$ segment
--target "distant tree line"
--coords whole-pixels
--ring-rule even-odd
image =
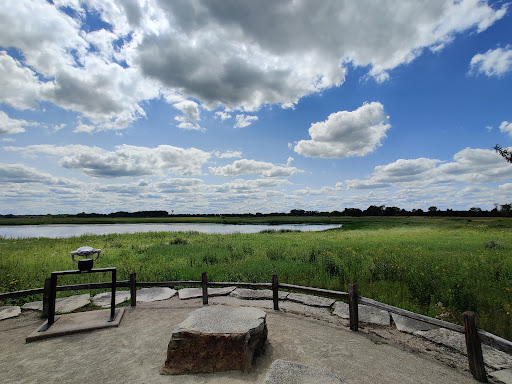
[[[325,212],[298,210],[291,210],[288,216],[348,216],[352,217],[373,216],[434,216],[457,217],[506,217],[511,216],[511,204],[506,204],[502,205],[497,205],[491,210],[483,210],[478,207],[473,207],[466,211],[448,209],[443,211],[434,206],[429,207],[427,211],[419,209],[406,210],[395,206],[387,207],[383,205],[379,206],[373,205],[364,210],[357,208],[346,208],[341,212],[339,211]]]
[[[209,214],[174,214],[174,210],[171,215],[166,211],[161,210],[155,211],[144,211],[130,212],[120,211],[107,214],[93,213],[87,213],[51,215],[14,215],[12,214],[0,215],[1,218],[39,217],[43,216],[60,217],[95,218],[145,218],[168,217],[239,217],[243,218],[262,217],[311,216],[318,217],[341,217],[345,216],[350,217],[379,216],[429,216],[452,217],[512,217],[511,204],[496,205],[492,210],[483,210],[478,207],[473,207],[466,211],[449,209],[441,210],[434,206],[429,207],[426,211],[419,209],[406,210],[395,206],[388,207],[383,205],[379,206],[373,205],[364,210],[357,208],[346,208],[342,211],[336,211],[326,212],[297,209],[293,209],[288,213],[279,212],[265,213],[253,213]]]

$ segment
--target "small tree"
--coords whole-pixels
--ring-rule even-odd
[[[500,154],[507,162],[512,163],[512,151],[511,151],[507,148],[503,148],[497,144],[494,148],[494,150]]]

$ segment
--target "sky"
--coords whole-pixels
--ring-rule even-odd
[[[0,9],[0,214],[31,214],[165,210],[171,213],[254,213],[288,212],[293,209],[330,212],[351,207],[365,209],[370,205],[465,210],[475,206],[484,209],[512,202],[512,167],[492,149],[496,144],[512,148],[512,5],[502,1],[453,1],[245,0],[83,0],[4,0]]]

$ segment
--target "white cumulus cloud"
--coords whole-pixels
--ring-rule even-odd
[[[505,48],[498,48],[493,50],[489,50],[483,54],[478,54],[473,57],[470,62],[470,69],[469,73],[472,74],[482,73],[488,76],[501,76],[512,69],[512,50],[509,45]]]
[[[16,151],[31,156],[35,156],[39,153],[58,156],[62,156],[58,163],[63,167],[70,169],[81,169],[87,175],[100,178],[133,177],[147,175],[164,174],[168,173],[187,176],[202,174],[201,169],[211,156],[211,154],[195,148],[184,149],[167,145],[161,145],[154,148],[126,145],[118,145],[114,151],[110,151],[97,147],[92,147],[81,145],[58,146],[50,145],[33,145],[26,147],[6,147],[5,150]]]
[[[242,152],[238,151],[236,151],[228,150],[228,151],[221,153],[220,151],[216,151],[215,154],[216,157],[221,158],[237,158],[242,156]]]
[[[503,121],[500,125],[499,130],[504,133],[508,133],[511,137],[512,135],[512,123],[507,121]]]
[[[300,140],[294,148],[295,152],[308,157],[333,158],[343,158],[353,156],[363,156],[375,150],[386,136],[385,133],[391,126],[388,122],[389,118],[384,112],[384,107],[378,102],[373,102],[364,104],[355,111],[341,111],[330,114],[326,121],[319,122],[312,124],[309,130],[311,140]]]
[[[232,117],[228,112],[224,111],[218,111],[216,112],[215,113],[215,118],[220,118],[222,121],[228,119]]]
[[[351,189],[370,189],[390,187],[402,187],[421,186],[441,184],[474,183],[485,183],[503,181],[512,178],[512,169],[495,151],[484,149],[465,148],[454,155],[452,162],[443,162],[437,159],[420,158],[416,159],[401,159],[389,164],[375,167],[375,171],[366,179],[355,179],[346,181],[347,187]]]
[[[250,125],[254,122],[258,120],[257,116],[246,115],[242,114],[238,114],[237,116],[236,114],[236,124],[235,122],[234,128],[242,128],[246,127]]]
[[[25,132],[24,127],[37,125],[37,123],[29,122],[25,120],[21,119],[15,119],[11,118],[4,112],[0,110],[0,135],[5,134],[16,134],[20,133]]]
[[[209,167],[210,172],[216,176],[229,177],[252,174],[270,178],[283,177],[288,177],[303,171],[295,167],[287,166],[280,166],[269,162],[241,159],[225,166],[215,167]]]

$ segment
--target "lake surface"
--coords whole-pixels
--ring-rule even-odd
[[[202,223],[174,223],[162,224],[141,223],[137,224],[71,224],[37,225],[0,226],[0,236],[6,238],[24,238],[31,237],[64,238],[89,234],[99,235],[110,234],[118,234],[144,232],[182,232],[195,231],[203,233],[216,234],[247,233],[256,233],[266,230],[276,230],[320,231],[340,227],[342,225],[312,224],[288,224],[282,225],[224,224]]]

